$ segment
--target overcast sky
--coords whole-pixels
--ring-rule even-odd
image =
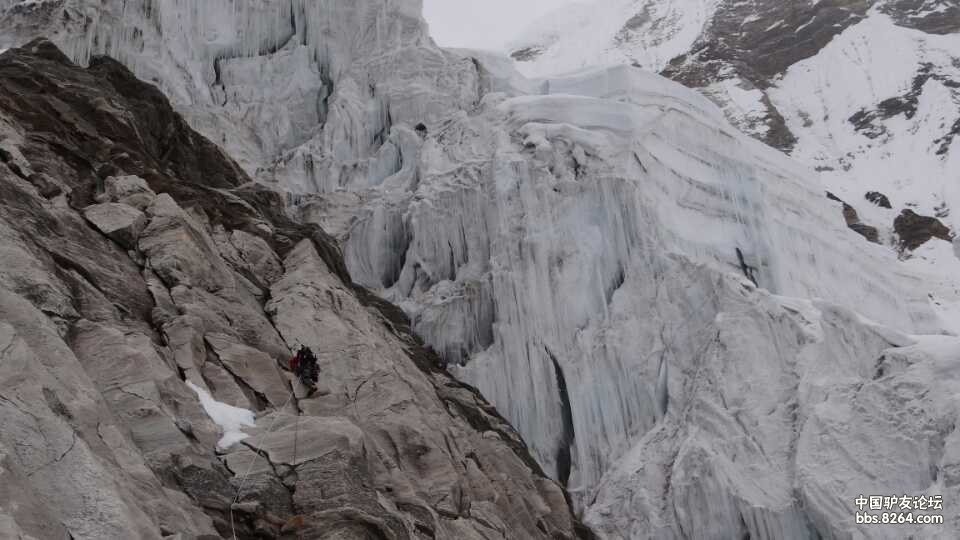
[[[511,40],[540,16],[559,6],[570,2],[570,0],[423,0],[425,16],[429,24],[432,36],[439,45],[447,47],[463,47],[501,50]]]

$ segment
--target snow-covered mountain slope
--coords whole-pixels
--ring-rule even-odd
[[[791,66],[767,93],[798,138],[791,155],[817,168],[827,188],[856,209],[863,220],[879,229],[881,240],[902,249],[894,224],[903,209],[937,218],[952,231],[960,230],[960,216],[954,210],[960,206],[960,146],[954,142],[960,131],[960,33],[935,35],[897,25],[891,17],[876,12],[862,22],[846,30],[813,57]],[[942,269],[945,290],[932,290],[936,296],[951,295],[958,285],[947,277],[956,276],[957,261],[950,243],[935,239],[913,253],[913,264]],[[881,193],[890,204],[871,204],[864,195],[871,192]]]
[[[587,2],[563,8],[538,22],[509,46],[520,70],[531,76],[553,75],[589,66],[627,64],[662,73],[689,86],[702,89],[727,109],[732,121],[743,130],[787,151],[795,142],[794,134],[787,130],[777,108],[763,92],[791,65],[816,55],[833,38],[871,15],[882,14],[892,17],[899,26],[938,36],[960,31],[960,6],[945,0],[838,0],[789,2],[782,0],[685,0],[678,2],[658,2],[650,0]]]
[[[960,204],[955,180],[960,168],[954,145],[960,122],[960,5],[939,0],[788,2],[777,0],[753,0],[746,2],[651,2],[593,3],[579,8],[607,24],[606,30],[590,29],[590,40],[576,10],[561,10],[535,26],[513,46],[517,66],[529,74],[557,73],[585,64],[633,64],[665,75],[697,89],[720,106],[731,122],[743,131],[781,149],[821,173],[823,183],[852,227],[870,240],[897,250],[909,265],[925,275],[945,320],[955,321],[958,260],[950,239],[959,224],[951,210]]]
[[[152,3],[110,1],[103,8],[78,0],[59,0],[46,12],[9,7],[0,21],[10,42],[45,28],[77,55],[92,48],[115,50],[140,73],[154,72],[167,90],[188,89],[177,100],[198,126],[222,137],[270,184],[289,190],[297,218],[320,224],[341,241],[349,276],[399,304],[412,316],[414,330],[449,363],[449,371],[477,386],[518,429],[545,470],[565,486],[594,529],[604,538],[837,538],[960,533],[956,518],[938,529],[856,527],[853,516],[856,495],[903,491],[957,497],[956,375],[948,361],[960,351],[955,338],[910,337],[943,328],[929,302],[927,283],[885,246],[870,243],[851,230],[811,169],[737,131],[707,97],[654,74],[627,66],[583,71],[563,77],[526,80],[492,55],[438,50],[427,38],[414,0],[168,3],[156,11]],[[254,127],[275,126],[287,106],[301,122],[287,148],[251,134]],[[243,33],[228,58],[180,43],[213,43]],[[63,24],[64,14],[84,6],[101,15],[88,25]],[[299,289],[310,301],[291,304],[307,311],[319,301],[309,280]],[[331,352],[329,367],[354,362],[345,344],[341,355]],[[324,104],[313,117],[297,108],[302,99]],[[257,36],[286,42],[280,47],[259,47]],[[90,36],[121,36],[125,41],[89,40]],[[219,5],[218,17],[196,17]],[[168,26],[187,17],[204,22]],[[147,34],[149,46],[129,48]]]
[[[950,151],[957,129],[960,76],[960,33],[938,36],[898,26],[887,16],[878,13],[841,34],[814,57],[792,66],[770,91],[772,98],[785,113],[793,130],[801,134],[794,155],[817,164],[820,168],[843,169],[827,176],[838,188],[852,191],[870,186],[864,173],[885,176],[874,180],[882,187],[899,188],[891,185],[890,176],[905,176],[910,185],[903,188],[916,188],[915,200],[891,200],[897,207],[913,201],[925,213],[934,213],[942,201],[932,201],[929,197],[944,197],[947,186],[938,186],[937,193],[924,193],[923,177],[938,181],[956,162]],[[832,178],[842,173],[850,180],[844,185]],[[858,166],[874,166],[873,171],[857,171]]]
[[[720,0],[682,0],[671,2],[658,2],[647,0],[611,0],[602,2],[582,2],[562,7],[533,24],[523,35],[508,45],[512,57],[518,61],[518,68],[530,77],[549,76],[602,65],[635,64],[652,71],[660,71],[674,58],[687,52],[710,20]]]

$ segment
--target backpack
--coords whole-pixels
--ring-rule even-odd
[[[319,375],[319,370],[317,358],[309,348],[305,347],[299,352],[300,360],[299,364],[301,381],[308,385],[315,383],[318,379]]]

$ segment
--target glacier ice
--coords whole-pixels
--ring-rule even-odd
[[[419,182],[405,195],[394,190],[362,195],[369,201],[359,223],[342,232],[354,278],[383,292],[411,312],[417,331],[452,363],[451,371],[476,385],[517,425],[543,464],[568,486],[595,526],[613,538],[638,536],[670,502],[678,516],[664,524],[663,533],[697,538],[748,530],[802,538],[812,529],[841,536],[851,527],[830,507],[850,506],[843,487],[823,492],[828,475],[811,477],[800,492],[804,497],[826,497],[822,507],[796,501],[797,450],[781,450],[784,459],[760,469],[767,446],[801,446],[792,414],[811,404],[801,400],[797,370],[812,370],[832,383],[840,375],[870,378],[869,366],[886,348],[902,344],[843,310],[852,308],[884,324],[911,332],[939,330],[916,278],[883,247],[867,244],[845,227],[810,173],[787,158],[732,130],[705,98],[666,81],[625,67],[545,81],[543,96],[487,95],[476,113],[452,117],[419,151]],[[631,489],[651,478],[621,468],[649,437],[664,437],[664,457],[700,426],[686,412],[708,398],[695,382],[716,364],[731,366],[717,376],[736,404],[708,402],[720,424],[709,434],[690,441],[689,455],[674,464],[679,472],[694,474],[708,454],[697,450],[767,429],[773,441],[758,443],[750,459],[760,462],[719,472],[715,481],[681,489],[683,476],[665,482],[664,491]],[[772,309],[739,271],[738,249],[764,289],[782,298],[829,298],[818,310],[844,313],[839,337],[820,337],[818,315],[790,323],[795,307]],[[747,494],[734,484],[742,478],[773,483],[769,490]],[[739,425],[736,418],[755,410],[778,412],[774,419]],[[707,496],[728,501],[705,515],[697,505]],[[401,266],[397,282],[371,269]],[[762,404],[743,399],[765,385]],[[637,497],[656,498],[656,507],[637,505]],[[392,252],[392,265],[371,263]],[[751,298],[731,305],[728,296]],[[792,409],[775,404],[793,399]]]
[[[487,95],[478,114],[455,116],[419,150],[419,181],[405,193],[390,190],[362,195],[367,201],[360,218],[344,234],[348,264],[356,280],[379,289],[412,313],[417,331],[452,363],[459,376],[476,384],[516,424],[549,469],[557,469],[563,418],[553,359],[560,365],[568,382],[576,444],[571,489],[593,487],[623,445],[652,426],[670,392],[672,354],[656,351],[692,339],[680,325],[711,298],[709,288],[699,297],[676,299],[651,295],[678,264],[707,265],[720,275],[739,272],[738,248],[755,269],[760,286],[784,296],[829,298],[898,328],[932,331],[934,322],[916,280],[895,264],[890,253],[847,232],[804,168],[730,129],[707,99],[660,78],[625,67],[546,82],[561,94],[523,96]],[[676,301],[672,314],[657,313]]]
[[[957,524],[954,512],[947,512],[947,526],[855,527],[853,498],[857,495],[943,493],[955,497],[956,438],[954,426],[960,342],[955,337],[905,336],[865,322],[852,312],[824,302],[778,297],[755,291],[743,293],[731,286],[721,293],[723,310],[711,327],[713,338],[692,361],[687,405],[646,433],[606,475],[587,512],[587,520],[602,537],[619,538],[900,538],[953,538]]]

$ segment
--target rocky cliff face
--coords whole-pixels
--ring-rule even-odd
[[[0,55],[0,424],[0,537],[50,539],[267,537],[356,538],[573,538],[575,524],[561,487],[543,475],[514,430],[474,391],[437,369],[438,359],[411,336],[404,315],[352,283],[336,246],[319,228],[290,222],[278,195],[253,187],[244,171],[214,145],[190,129],[159,92],[112,59],[93,57],[87,70],[74,65],[51,42],[39,40]],[[308,398],[282,366],[299,343],[314,348],[321,365],[321,391]],[[240,442],[225,440],[218,410],[252,410],[256,417]]]

